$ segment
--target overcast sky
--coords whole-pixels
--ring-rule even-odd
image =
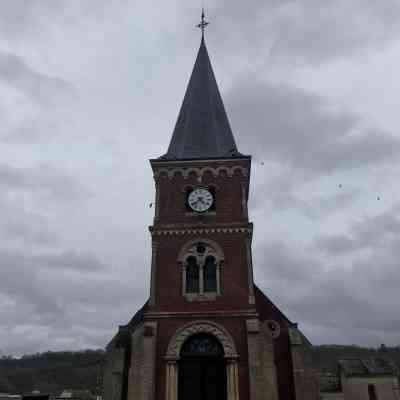
[[[200,33],[195,27],[200,17],[201,1],[67,0],[1,0],[0,10],[0,352],[17,355],[39,351],[104,347],[119,325],[126,323],[148,297],[150,265],[150,237],[148,229],[153,217],[154,186],[148,159],[160,156],[166,151],[200,42]],[[315,344],[332,343],[372,345],[400,345],[399,289],[400,285],[400,122],[399,103],[400,81],[400,4],[398,0],[331,0],[251,0],[244,2],[207,0],[207,45],[240,152],[253,155],[250,205],[251,219],[255,224],[253,247],[256,283]]]

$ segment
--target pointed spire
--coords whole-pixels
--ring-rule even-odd
[[[203,11],[202,21],[199,25],[202,30],[202,38],[196,61],[193,70],[167,153],[162,158],[167,159],[193,159],[218,158],[240,156],[238,152],[228,119],[210,61],[204,38],[204,29],[208,24],[205,20]]]

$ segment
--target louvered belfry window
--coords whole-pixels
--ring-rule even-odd
[[[199,268],[197,264],[197,261],[195,257],[189,257],[187,261],[186,276],[186,289],[187,293],[198,293],[199,291]]]
[[[216,261],[214,257],[210,256],[206,258],[206,260],[203,271],[204,275],[204,292],[216,292],[217,290],[217,282],[216,265]]]

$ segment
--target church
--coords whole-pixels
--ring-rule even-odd
[[[150,229],[152,243],[150,292],[148,300],[126,325],[122,325],[107,347],[103,383],[104,400],[313,400],[318,398],[318,389],[309,354],[310,343],[300,331],[256,285],[253,278],[252,249],[253,226],[248,217],[248,203],[251,165],[251,156],[242,154],[237,147],[212,68],[204,39],[205,15],[200,26],[203,31],[200,47],[169,146],[165,154],[150,161],[154,176],[156,193],[154,222]]]

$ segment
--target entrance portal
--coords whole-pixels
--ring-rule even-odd
[[[178,400],[227,400],[226,369],[226,362],[224,358],[224,351],[218,340],[214,336],[203,334],[200,334],[189,337],[183,345],[180,354],[178,384]]]

